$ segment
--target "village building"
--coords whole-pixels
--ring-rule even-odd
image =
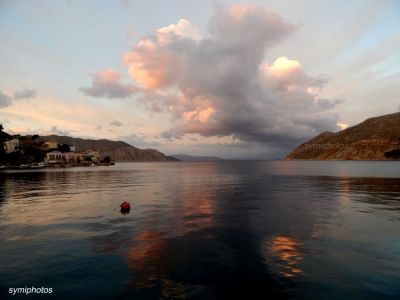
[[[19,139],[16,138],[6,141],[3,143],[5,152],[8,154],[15,152],[18,152],[20,150],[20,146]]]
[[[82,161],[90,162],[94,163],[98,163],[100,159],[100,153],[99,151],[94,149],[91,149],[86,151],[82,153],[81,152]]]
[[[45,148],[50,149],[58,149],[58,143],[54,141],[47,141],[44,143],[45,147]]]
[[[77,153],[73,152],[63,152],[62,155],[64,160],[67,165],[73,165],[77,164]]]
[[[64,163],[63,154],[59,151],[53,151],[46,153],[46,163],[49,164],[59,164]]]
[[[32,146],[36,143],[37,135],[33,136],[34,135],[26,135],[28,136],[23,136],[19,137],[20,147],[20,149],[25,149]]]

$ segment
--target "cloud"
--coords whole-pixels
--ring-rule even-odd
[[[0,90],[0,108],[5,107],[6,107],[12,104],[12,98],[9,96],[5,94]]]
[[[161,132],[160,135],[160,137],[166,140],[172,141],[174,139],[181,139],[184,134],[180,129],[174,128],[172,128]]]
[[[111,124],[109,125],[119,127],[124,126],[122,125],[124,124],[119,121],[115,120],[109,123]]]
[[[24,88],[19,90],[15,92],[14,93],[14,98],[15,100],[22,99],[33,99],[35,98],[37,94],[36,90],[27,88]]]
[[[344,123],[337,123],[337,126],[341,128],[341,130],[343,130],[347,128],[348,128],[348,124]]]
[[[5,119],[0,119],[0,125],[4,126],[3,127],[3,130],[6,126],[7,125],[11,122],[9,120],[4,118]]]
[[[15,94],[12,97],[5,94],[0,90],[0,108],[3,107],[8,107],[8,106],[12,105],[15,100],[24,100],[32,99],[36,97],[36,90],[27,88],[23,88],[13,93]]]
[[[190,21],[182,18],[176,24],[172,24],[168,26],[163,27],[157,30],[157,40],[160,44],[164,45],[171,42],[175,37],[180,37],[191,38],[195,40],[200,40],[203,35],[199,29],[192,25]]]
[[[270,62],[266,60],[266,55],[270,49],[277,46],[295,32],[295,27],[285,21],[278,15],[268,11],[262,7],[249,5],[217,5],[208,25],[208,31],[202,35],[189,21],[182,19],[177,23],[162,28],[142,38],[134,48],[124,55],[124,61],[134,82],[141,87],[137,100],[151,112],[165,112],[171,115],[171,127],[160,134],[162,138],[169,140],[182,138],[185,134],[197,134],[207,137],[218,137],[231,136],[235,140],[250,142],[260,142],[268,146],[288,149],[297,143],[322,131],[337,129],[338,114],[334,110],[339,101],[332,99],[322,99],[318,97],[319,91],[330,81],[324,76],[312,76],[306,73],[299,61],[282,56]]]
[[[52,126],[52,128],[48,131],[47,131],[42,134],[49,135],[55,135],[66,136],[70,134],[70,132],[68,131],[61,130],[56,126]]]
[[[120,0],[120,3],[125,9],[130,7],[131,3],[130,0]]]
[[[137,90],[134,86],[130,84],[126,84],[121,82],[121,76],[119,73],[112,70],[106,70],[99,73],[92,75],[93,79],[92,83],[90,87],[82,87],[78,89],[86,95],[94,97],[105,98],[111,99],[112,98],[126,98],[131,96]]]

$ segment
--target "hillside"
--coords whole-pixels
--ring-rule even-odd
[[[336,133],[328,132],[324,132],[294,149],[286,158],[289,160],[295,159],[316,160],[385,160],[400,159],[400,112],[392,114],[370,118],[359,124]]]
[[[41,139],[48,141],[54,141],[61,143],[67,144],[70,146],[75,146],[75,151],[83,151],[92,148],[99,150],[102,158],[106,156],[110,157],[112,161],[123,162],[135,161],[139,162],[160,161],[173,161],[178,159],[167,156],[160,152],[154,149],[140,149],[132,146],[122,141],[112,141],[104,139],[99,140],[75,138],[66,136],[49,135],[51,136],[42,136]]]
[[[210,156],[194,156],[182,154],[174,154],[170,156],[173,157],[179,160],[184,161],[221,161],[222,159],[218,157]]]

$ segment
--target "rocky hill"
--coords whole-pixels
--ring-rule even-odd
[[[67,144],[70,146],[75,146],[75,151],[82,151],[93,148],[99,150],[102,158],[106,156],[110,157],[112,161],[123,162],[137,161],[138,162],[163,161],[176,161],[177,159],[167,156],[160,152],[154,149],[140,149],[132,146],[122,141],[114,141],[103,139],[99,140],[75,138],[67,136],[49,135],[51,136],[41,136],[42,139],[46,141],[55,141],[59,143]]]
[[[336,133],[328,132],[324,132],[294,149],[286,158],[289,160],[297,159],[312,160],[387,160],[400,159],[400,112],[392,114],[370,118],[359,124]]]

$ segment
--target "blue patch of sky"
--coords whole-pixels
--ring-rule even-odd
[[[4,42],[10,41],[10,46],[16,48],[14,51],[8,49],[7,55],[10,60],[14,53],[14,64],[6,63],[11,72],[19,72],[27,77],[38,76],[42,81],[49,80],[56,80],[64,85],[74,88],[90,83],[91,79],[88,75],[109,68],[119,71],[127,80],[129,76],[127,70],[122,61],[122,57],[143,35],[151,33],[158,28],[172,24],[185,17],[196,23],[204,22],[209,9],[210,3],[199,3],[195,1],[128,1],[124,2],[112,1],[6,1],[1,5],[0,36]]]
[[[400,68],[400,60],[398,59],[400,54],[397,50],[399,46],[399,37],[400,20],[398,17],[398,12],[395,8],[398,4],[386,2],[385,5],[380,6],[379,9],[373,17],[358,34],[347,45],[342,51],[338,52],[335,61],[335,65],[350,65],[358,61],[364,61],[364,64],[358,65],[359,69],[352,70],[351,73],[346,74],[346,76],[354,76],[358,74],[364,76],[367,72],[380,78],[392,75],[399,72]]]

